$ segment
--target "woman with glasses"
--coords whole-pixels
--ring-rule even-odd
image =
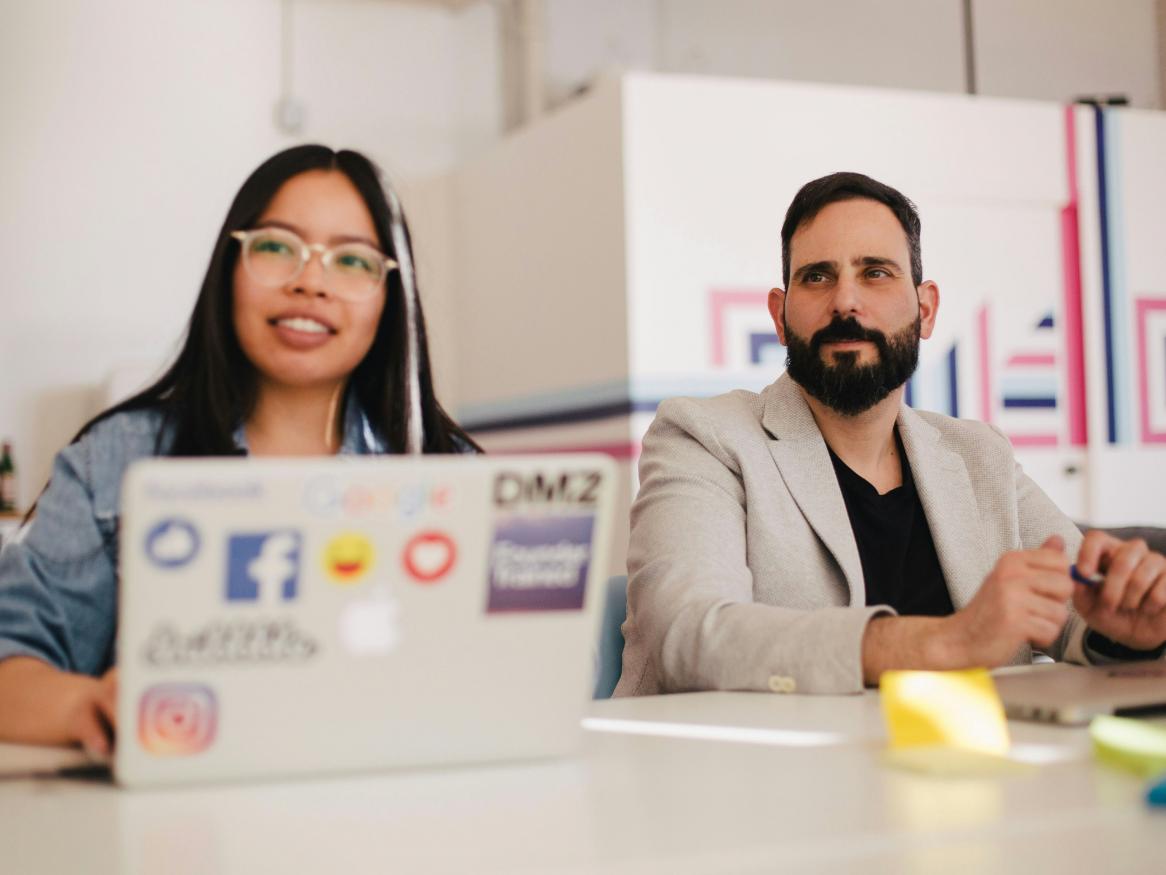
[[[248,178],[233,201],[215,244],[182,348],[168,371],[154,385],[92,419],[57,457],[49,483],[20,535],[0,553],[0,740],[47,744],[80,744],[96,756],[109,753],[115,727],[116,670],[113,666],[116,607],[117,533],[121,478],[130,462],[148,456],[298,455],[474,452],[477,446],[444,412],[433,391],[422,312],[414,287],[409,234],[395,194],[364,155],[303,145],[274,155]]]

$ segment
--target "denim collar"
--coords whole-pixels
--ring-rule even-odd
[[[338,455],[356,455],[383,454],[387,452],[386,445],[373,428],[366,414],[350,394],[346,399],[345,404],[342,441],[338,451]],[[233,438],[236,448],[245,454],[249,453],[244,426],[242,422],[234,431]]]

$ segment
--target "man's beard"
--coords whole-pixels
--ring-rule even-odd
[[[815,333],[808,342],[791,330],[787,321],[785,325],[787,344],[787,373],[810,395],[831,409],[845,416],[855,416],[870,409],[907,381],[917,367],[921,324],[918,313],[916,319],[889,338],[879,330],[863,328],[853,316],[843,320],[836,316],[829,325]],[[825,342],[859,340],[872,342],[878,350],[878,360],[869,364],[858,364],[859,350],[831,353],[831,362],[822,361],[821,348]]]

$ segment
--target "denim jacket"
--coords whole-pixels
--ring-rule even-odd
[[[163,417],[156,409],[118,413],[98,423],[81,439],[58,452],[48,486],[38,501],[35,517],[0,552],[0,660],[17,655],[33,656],[69,672],[99,675],[113,664],[117,613],[118,532],[122,478],[128,466],[136,460],[166,453],[167,441],[159,438]],[[378,454],[388,451],[357,404],[347,403],[340,454]],[[242,427],[235,432],[235,441],[241,452],[247,449]]]

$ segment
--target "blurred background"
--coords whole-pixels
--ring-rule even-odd
[[[631,495],[638,442],[660,396],[762,387],[780,372],[784,354],[767,334],[764,293],[780,281],[779,221],[797,185],[833,169],[861,169],[905,190],[922,208],[925,270],[943,289],[948,330],[929,343],[911,403],[995,422],[1012,437],[1026,465],[1071,515],[1100,523],[1163,522],[1156,477],[1166,424],[1166,277],[1156,265],[1165,199],[1166,0],[222,0],[0,0],[0,253],[0,434],[13,439],[21,509],[36,498],[56,452],[87,418],[156,374],[176,348],[229,199],[260,160],[290,144],[313,141],[365,150],[400,188],[412,222],[441,395],[492,450],[599,449],[622,459]]]

